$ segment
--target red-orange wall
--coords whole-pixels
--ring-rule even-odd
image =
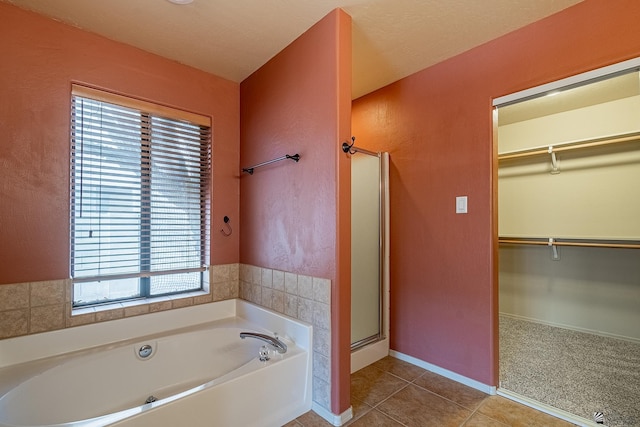
[[[636,30],[640,12],[640,2],[633,0],[588,0],[562,12],[415,74],[354,102],[352,128],[360,147],[391,153],[391,348],[489,385],[497,385],[498,373],[497,337],[496,220],[494,195],[496,175],[492,137],[492,99],[504,95],[624,60],[640,55],[640,33]],[[455,214],[455,196],[468,195],[469,214]]]
[[[22,10],[4,3],[0,5],[0,284],[69,278],[69,126],[71,82],[81,82],[120,93],[211,116],[213,120],[213,147],[212,264],[236,263],[239,255],[239,233],[226,238],[217,231],[223,226],[222,217],[227,215],[239,223],[239,183],[237,178],[239,165],[239,85],[215,76]]]
[[[351,52],[351,19],[343,11],[335,10],[320,21],[262,67],[241,83],[241,166],[246,167],[289,154],[301,154],[299,163],[287,160],[256,169],[253,175],[244,174],[241,178],[241,231],[240,261],[244,263],[332,280],[332,411],[339,414],[349,407],[350,275],[349,175],[350,169],[347,157],[339,155],[339,141],[348,139],[350,134]],[[340,180],[346,180],[346,187],[337,186]]]

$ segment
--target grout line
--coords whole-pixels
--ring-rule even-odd
[[[401,388],[396,391],[392,393],[388,396],[373,406],[372,405],[372,409],[376,409],[379,405],[385,402],[405,388],[408,387],[409,383],[406,384],[401,387]]]
[[[489,397],[489,395],[483,398],[481,402],[473,409],[469,408],[438,393],[432,390],[430,390],[415,383],[419,379],[426,375],[430,371],[426,371],[411,381],[410,384],[412,384],[420,389],[435,395],[464,409],[470,411],[469,415],[460,425],[460,427],[464,426],[476,413],[478,413],[488,418],[501,424],[499,421],[478,412],[478,411],[485,399]]]
[[[482,403],[481,403],[474,409],[466,420],[461,424],[460,423],[460,427],[463,427],[474,415],[478,414],[484,417],[489,419],[495,423],[497,423],[502,426],[508,427],[508,425],[488,415],[479,412],[479,410],[482,405]]]
[[[414,385],[414,386],[420,388],[420,389],[435,395],[462,408],[466,410],[471,411],[473,414],[480,406],[480,404],[474,409],[469,408],[453,400],[434,391],[421,386],[416,384],[413,382],[410,383]],[[484,401],[488,395],[482,400]]]
[[[386,417],[396,422],[405,427],[409,427],[408,426],[399,420],[393,417],[385,412],[378,410],[378,412],[379,412]]]
[[[475,413],[475,411],[473,411],[459,426],[459,427],[463,427],[473,416]]]

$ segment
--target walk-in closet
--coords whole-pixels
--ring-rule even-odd
[[[529,404],[553,411],[585,425],[640,426],[640,89],[639,60],[626,62],[504,97],[494,102],[498,150],[498,181],[500,393]]]

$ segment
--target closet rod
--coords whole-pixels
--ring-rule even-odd
[[[499,243],[504,244],[519,244],[532,245],[553,246],[551,245],[560,246],[589,247],[608,248],[640,249],[640,244],[628,243],[606,243],[584,242],[576,242],[558,241],[554,239],[552,242],[545,240],[546,241],[538,240],[514,239],[507,239],[499,238]]]
[[[640,135],[636,134],[615,138],[592,140],[588,140],[581,142],[566,145],[554,146],[552,145],[546,148],[540,149],[521,151],[504,154],[497,156],[499,160],[511,159],[539,155],[548,154],[552,152],[559,152],[592,147],[602,146],[638,140],[640,139]]]

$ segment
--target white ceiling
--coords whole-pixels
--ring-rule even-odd
[[[180,62],[236,82],[241,82],[333,9],[341,8],[353,17],[353,95],[354,99],[420,70],[580,2],[582,0],[195,0],[189,5],[176,5],[163,0],[1,0],[46,15],[75,26]]]

